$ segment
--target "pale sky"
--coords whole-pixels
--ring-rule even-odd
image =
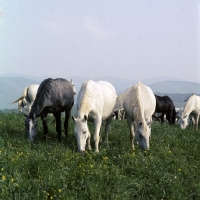
[[[200,13],[199,0],[85,0],[81,1],[75,0],[20,0],[14,1],[4,0],[0,2],[0,75],[7,73],[19,73],[25,75],[57,77],[68,77],[73,76],[96,77],[105,75],[120,77],[133,80],[140,80],[164,76],[171,76],[188,81],[200,82]]]

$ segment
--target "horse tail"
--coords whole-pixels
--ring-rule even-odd
[[[18,99],[11,103],[12,104],[18,102],[27,96],[28,88],[29,87],[25,87],[25,88],[21,97],[18,98]]]

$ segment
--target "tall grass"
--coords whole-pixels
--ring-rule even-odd
[[[97,200],[104,199],[185,199],[200,199],[200,131],[195,131],[192,127],[188,127],[183,132],[178,125],[171,126],[154,122],[152,126],[152,134],[149,151],[141,152],[136,143],[134,151],[130,144],[128,127],[125,121],[113,121],[110,130],[108,143],[102,142],[100,145],[100,153],[94,153],[94,144],[92,139],[93,151],[88,151],[83,155],[77,153],[77,146],[73,130],[74,123],[70,118],[69,133],[69,137],[67,140],[63,134],[61,143],[57,143],[57,135],[55,129],[55,124],[51,124],[54,118],[48,117],[49,131],[48,141],[43,141],[43,132],[41,120],[38,118],[38,129],[35,142],[31,143],[25,139],[24,116],[16,113],[4,113],[0,112],[0,199],[62,199],[66,200],[77,199]],[[91,132],[94,132],[93,124],[89,124]],[[103,131],[103,139],[106,139]]]

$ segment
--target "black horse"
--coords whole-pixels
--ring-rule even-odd
[[[54,116],[56,120],[56,130],[58,134],[58,141],[61,141],[61,112],[65,112],[65,118],[64,125],[66,137],[68,136],[68,121],[70,117],[72,107],[74,103],[74,96],[73,89],[69,81],[64,79],[58,78],[59,79],[54,79],[48,78],[50,79],[45,79],[40,85],[37,92],[35,100],[31,108],[29,115],[25,115],[26,117],[25,123],[27,135],[29,140],[33,141],[35,137],[37,124],[37,118],[40,116],[42,120],[43,124],[43,129],[45,138],[47,136],[48,130],[46,119],[48,113],[53,113]]]
[[[175,108],[175,107],[172,100],[167,96],[161,96],[163,97],[156,95],[155,94],[156,100],[156,107],[155,112],[160,113],[162,113],[161,118],[161,122],[162,124],[164,120],[164,116],[166,113],[166,119],[168,120],[169,124],[175,124],[176,113]]]

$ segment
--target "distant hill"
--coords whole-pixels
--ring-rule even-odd
[[[155,78],[147,79],[142,80],[142,83],[146,84],[144,85],[149,85],[157,82],[172,81],[185,81],[181,79],[180,79],[170,76],[163,76]]]
[[[0,110],[5,109],[12,109],[17,108],[17,104],[9,104],[21,96],[23,91],[25,87],[35,83],[36,84],[40,84],[44,79],[49,77],[36,77],[32,76],[32,77],[28,76],[28,78],[20,77],[20,74],[5,74],[0,76]],[[153,83],[149,84],[145,83],[145,79],[140,81],[151,87],[154,93],[162,93],[162,95],[169,94],[187,94],[187,96],[193,93],[200,94],[200,83],[196,83],[183,81],[173,81],[175,78],[171,77],[172,81],[164,81],[156,82],[156,81],[165,79],[170,79],[170,77],[159,77],[155,79],[149,79],[148,81]],[[117,77],[109,76],[101,76],[103,77],[91,78],[96,81],[100,80],[104,80],[112,83],[116,90],[118,94],[122,93],[128,88],[135,84],[138,81],[134,80],[129,80]],[[77,92],[78,93],[83,82],[84,82],[90,79],[89,77],[83,77],[74,76],[70,77],[62,77],[69,80],[72,79],[75,84]],[[180,97],[176,95],[176,100]],[[75,99],[78,98],[76,94]],[[10,75],[12,77],[7,77]]]
[[[165,93],[192,93],[199,94],[200,92],[200,83],[189,82],[183,81],[166,81],[162,82],[159,82],[151,84],[149,86],[153,91],[154,93],[158,92]]]

